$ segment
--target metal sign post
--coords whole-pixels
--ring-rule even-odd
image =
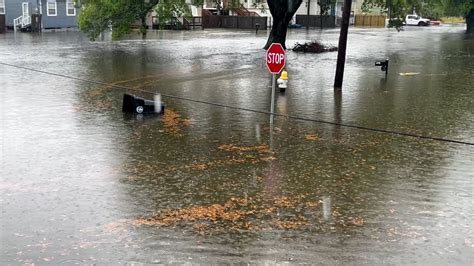
[[[274,113],[275,103],[276,75],[282,71],[285,66],[286,62],[286,53],[283,47],[280,43],[272,43],[267,51],[266,56],[266,64],[269,71],[272,75],[272,83],[271,100],[270,129],[272,132],[273,128]]]
[[[271,108],[270,113],[271,111],[270,118],[270,130],[273,130],[274,111],[275,107],[275,96],[276,78],[276,74],[272,74],[272,83],[271,100]]]

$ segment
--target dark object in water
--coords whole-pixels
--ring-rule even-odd
[[[388,58],[383,61],[377,61],[375,62],[375,66],[379,66],[381,67],[381,71],[384,71],[385,72],[385,76],[387,79],[388,71],[389,60]]]
[[[294,28],[298,29],[304,27],[300,24],[295,24],[297,23],[293,24],[289,24],[288,27],[289,28]]]
[[[122,112],[142,114],[163,114],[165,106],[161,103],[158,103],[154,101],[150,100],[146,100],[140,97],[125,93],[123,99]]]
[[[296,44],[292,49],[292,51],[296,52],[311,53],[321,53],[326,52],[337,51],[338,49],[337,47],[330,45],[332,46],[327,46],[316,41],[312,42],[308,42],[303,44],[297,43]]]

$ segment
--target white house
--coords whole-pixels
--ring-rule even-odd
[[[298,9],[295,15],[308,15],[308,1],[310,5],[310,11],[309,15],[319,15],[320,13],[320,8],[318,4],[317,5],[318,0],[303,0],[303,2]]]

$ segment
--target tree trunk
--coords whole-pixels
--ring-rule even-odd
[[[288,26],[289,23],[291,19],[291,15],[289,19],[285,19],[277,20],[274,17],[273,24],[268,40],[264,48],[265,50],[269,48],[272,43],[279,43],[284,47],[282,48],[286,49],[286,45],[285,45]]]
[[[466,33],[470,34],[474,34],[474,8],[471,8],[471,9],[467,16],[466,17],[467,30]]]
[[[146,16],[146,15],[141,17],[141,24],[142,24],[140,29],[142,34],[142,38],[146,38],[147,32]]]
[[[267,42],[264,48],[265,50],[269,48],[272,43],[280,43],[286,50],[286,46],[285,44],[288,25],[298,8],[301,4],[303,0],[268,0],[268,5],[273,18],[273,25]]]

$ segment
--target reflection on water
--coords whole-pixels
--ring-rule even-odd
[[[328,196],[324,196],[322,200],[323,210],[323,217],[325,221],[329,221],[331,217],[331,198]]]
[[[163,117],[121,114],[122,90],[33,73],[0,66],[1,119],[1,260],[3,264],[40,263],[90,264],[143,263],[315,263],[395,264],[418,263],[467,264],[473,260],[472,204],[474,152],[470,146],[435,142],[275,117],[273,127],[266,115],[164,98],[167,110]],[[474,115],[472,106],[474,40],[464,38],[462,29],[457,27],[432,27],[427,29],[409,28],[400,33],[383,29],[353,29],[350,36],[344,88],[335,92],[332,87],[336,53],[316,55],[288,53],[289,89],[276,97],[276,113],[474,142]],[[151,92],[136,93],[150,100],[156,92],[266,111],[270,110],[271,78],[265,67],[261,48],[266,36],[243,31],[231,34],[227,31],[196,31],[192,32],[155,32],[147,40],[135,39],[117,42],[89,42],[76,33],[0,35],[1,61],[110,83]],[[319,38],[329,42],[337,42],[337,29],[323,32],[291,31],[289,43]],[[384,57],[390,57],[390,71],[387,81],[373,62]],[[399,76],[403,72],[421,72],[415,76]]]

